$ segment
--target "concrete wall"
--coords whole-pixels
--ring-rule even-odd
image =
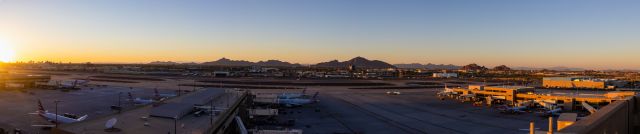
[[[630,97],[626,100],[617,101],[610,104],[597,111],[596,113],[589,116],[585,119],[581,120],[559,132],[562,133],[587,134],[625,134],[640,133],[639,129],[640,119],[639,121],[640,105],[640,96],[636,96],[634,97]]]

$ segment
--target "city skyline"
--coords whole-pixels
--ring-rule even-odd
[[[560,66],[593,69],[640,69],[640,62],[634,61],[633,57],[640,57],[638,41],[635,36],[640,30],[637,25],[640,21],[635,15],[639,3],[634,1],[619,2],[583,1],[578,2],[568,1],[484,1],[480,2],[426,1],[406,1],[400,2],[372,1],[195,1],[188,2],[162,1],[151,3],[128,1],[6,1],[0,1],[0,57],[1,61],[35,61],[117,63],[146,63],[155,61],[202,62],[213,61],[223,57],[236,60],[256,61],[273,59],[302,64],[313,64],[337,59],[343,61],[358,56],[385,61],[393,64],[406,63],[425,63],[464,65],[474,63],[491,67],[503,64],[512,67],[551,67]]]

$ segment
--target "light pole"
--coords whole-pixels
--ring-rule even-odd
[[[213,118],[214,106],[213,101],[214,103],[213,99],[216,99],[213,97],[212,96],[212,101],[210,103],[210,108],[211,108],[209,112],[211,113],[209,113],[210,119],[210,124],[213,125]]]
[[[180,84],[178,84],[178,88],[179,88],[177,92],[178,96],[181,96],[181,88]]]
[[[118,97],[118,107],[122,106],[121,105],[121,96],[122,92],[119,92]]]
[[[230,102],[228,101],[230,100],[229,96],[230,96],[228,92],[227,92],[226,96],[225,94],[227,101],[226,100],[227,104],[227,108],[229,108],[230,103],[229,105]],[[227,91],[226,88],[225,91]]]
[[[174,118],[174,134],[177,134],[177,121],[178,119],[177,114]]]
[[[122,109],[121,102],[121,96],[122,92],[119,92],[118,95],[118,113],[120,113]]]
[[[58,103],[63,101],[57,100],[55,102],[54,100],[55,106],[55,115],[56,113],[55,120],[55,127],[57,128],[59,123],[58,122],[58,115],[59,117],[58,112]]]

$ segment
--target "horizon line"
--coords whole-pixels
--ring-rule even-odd
[[[208,62],[216,61],[218,60],[206,61],[168,61],[156,60],[141,62],[98,62],[84,61],[80,62],[58,61],[51,61],[47,60],[39,61],[32,60],[28,61],[17,60],[10,62],[0,62],[1,63],[27,63],[31,61],[38,62],[47,62],[67,64],[84,64],[88,63],[95,64],[149,64],[153,62],[174,62],[178,64],[186,64],[190,63],[201,64]],[[617,69],[609,68],[603,69],[583,67],[573,67],[560,65],[548,66],[515,66],[504,64],[502,64],[512,69],[519,70],[514,68],[531,68],[531,70],[536,70],[554,68],[563,68],[583,70],[607,71],[611,70],[616,71],[640,71],[640,69],[628,68],[623,68]],[[476,62],[469,63],[464,65],[451,64],[423,63],[416,62],[412,63],[392,63],[384,61],[383,62],[393,65],[404,64],[418,64],[425,65],[429,64],[438,65],[451,65],[458,66],[462,67],[471,64],[475,64],[489,68],[495,67],[501,65],[490,66],[484,65],[480,63]],[[268,59],[271,60],[275,60],[285,62],[292,64],[299,64],[304,66],[308,65],[312,65],[321,63],[323,62],[313,63],[295,63],[274,59]],[[256,61],[246,60],[236,60],[223,57],[217,60],[224,58],[235,61],[246,61],[255,63],[262,61],[269,61],[267,60],[260,60]],[[343,62],[349,60],[337,60]],[[333,61],[332,59],[328,61]],[[381,59],[377,61],[382,61]],[[368,59],[372,61],[374,60]],[[338,59],[333,59],[336,60]]]

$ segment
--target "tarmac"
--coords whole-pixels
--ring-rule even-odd
[[[517,115],[502,114],[497,110],[486,107],[475,107],[468,103],[463,103],[453,100],[439,100],[435,95],[436,91],[441,89],[421,89],[417,90],[403,90],[401,95],[387,95],[385,90],[364,90],[356,91],[350,90],[327,92],[321,92],[320,101],[317,106],[313,106],[321,109],[321,114],[316,116],[310,115],[302,115],[298,116],[296,128],[302,129],[307,133],[365,133],[369,134],[386,133],[419,133],[423,134],[427,133],[443,134],[441,133],[480,134],[511,133],[527,133],[528,131],[522,129],[528,129],[530,121],[534,121],[537,128],[547,129],[548,118],[538,117],[532,113],[528,113]],[[310,111],[306,111],[310,114],[316,114]],[[308,124],[313,127],[307,128]]]
[[[283,109],[293,114],[282,115],[278,118],[297,120],[295,126],[289,128],[298,129],[303,129],[305,133],[317,134],[330,133],[364,133],[368,134],[389,133],[401,134],[424,133],[460,133],[464,134],[527,133],[524,129],[528,129],[530,121],[534,121],[537,129],[546,130],[548,119],[529,113],[514,115],[502,114],[497,110],[487,107],[475,107],[470,103],[462,103],[456,100],[441,100],[434,95],[442,88],[404,89],[350,89],[345,86],[310,86],[298,88],[308,88],[308,93],[320,92],[319,103],[299,108]],[[104,133],[104,124],[108,119],[117,118],[121,121],[115,126],[124,130],[120,133],[166,133],[173,130],[174,123],[172,119],[154,118],[149,119],[150,126],[144,126],[144,121],[140,118],[147,115],[149,105],[141,108],[125,102],[126,94],[120,95],[121,103],[130,114],[117,114],[108,107],[118,104],[119,93],[131,92],[135,97],[148,98],[153,96],[153,89],[158,88],[161,93],[175,93],[176,89],[190,90],[194,87],[180,87],[176,85],[187,83],[197,83],[192,78],[157,77],[165,81],[126,80],[138,83],[125,83],[98,81],[94,82],[89,86],[76,91],[64,92],[57,90],[31,89],[25,90],[0,90],[0,115],[0,127],[7,128],[18,128],[27,133],[47,133],[48,131],[30,125],[52,124],[37,116],[28,114],[37,110],[37,103],[38,99],[42,100],[44,107],[51,112],[55,109],[54,100],[61,100],[58,106],[59,113],[70,113],[82,115],[89,114],[87,121],[60,127],[80,133]],[[190,115],[178,121],[179,133],[198,133],[209,124],[210,120],[206,117],[196,117]],[[53,75],[52,80],[68,80],[76,78],[83,78],[93,75],[84,73],[67,73],[67,75]],[[385,82],[400,86],[419,80],[370,80],[374,82]],[[274,92],[278,93],[287,92],[300,92],[300,89],[276,90],[256,89],[252,91]],[[386,95],[386,91],[400,91],[402,95]],[[216,106],[224,107],[226,101],[218,100]],[[461,86],[450,83],[449,86]],[[143,131],[133,131],[131,130],[143,129]],[[469,82],[475,85],[479,82]],[[107,85],[107,87],[95,85]]]

